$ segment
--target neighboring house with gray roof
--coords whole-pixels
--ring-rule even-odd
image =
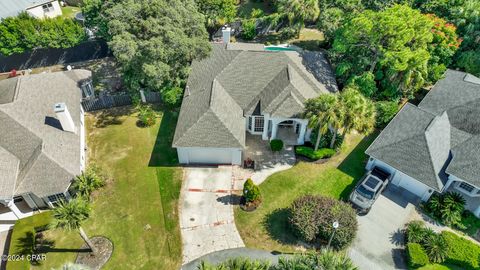
[[[321,52],[305,52],[287,51],[269,52],[264,50],[262,45],[254,44],[229,43],[229,44],[213,44],[212,54],[205,59],[193,62],[187,83],[172,146],[177,149],[180,163],[187,164],[197,163],[204,164],[241,164],[246,146],[246,133],[256,135],[265,140],[280,138],[288,144],[303,144],[309,137],[307,126],[308,121],[301,117],[305,100],[316,97],[322,93],[330,93],[337,92],[337,85],[327,60]]]
[[[26,12],[30,15],[39,19],[46,18],[51,18],[63,15],[62,14],[62,11],[58,1],[56,0],[0,0],[0,19],[17,16],[20,12]]]
[[[21,218],[34,209],[53,207],[58,200],[69,198],[68,190],[74,177],[82,172],[85,167],[85,142],[84,113],[81,106],[82,92],[80,86],[84,81],[89,81],[91,77],[91,72],[86,70],[74,70],[70,71],[21,76],[0,81],[0,203],[4,205],[0,210],[0,220],[9,220]],[[18,208],[16,204],[24,204],[23,211]],[[4,213],[8,206],[12,213]]]
[[[379,166],[395,174],[391,183],[403,187],[420,197],[425,201],[435,192],[455,191],[461,193],[467,201],[467,208],[473,212],[476,216],[480,216],[480,79],[470,74],[449,69],[445,74],[445,78],[438,81],[418,106],[407,103],[370,146],[366,151],[370,157],[367,167]]]

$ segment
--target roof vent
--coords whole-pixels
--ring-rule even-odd
[[[54,107],[54,112],[55,112],[58,119],[59,120],[63,130],[66,131],[70,132],[75,133],[75,126],[72,118],[69,112],[65,103],[56,103]]]

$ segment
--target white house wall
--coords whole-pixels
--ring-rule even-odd
[[[242,150],[237,148],[221,148],[183,147],[179,147],[177,150],[178,157],[181,164],[228,164],[241,165],[242,161]]]
[[[51,3],[53,7],[53,10],[49,12],[44,12],[42,5],[37,6],[30,8],[29,7],[26,11],[32,16],[38,18],[53,18],[59,16],[63,15],[62,14],[61,8],[58,1],[53,1],[49,3]]]

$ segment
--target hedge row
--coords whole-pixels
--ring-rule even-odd
[[[465,269],[479,269],[480,265],[479,261],[480,255],[480,246],[451,232],[443,231],[441,234],[448,243],[448,254],[446,262],[460,266]]]
[[[421,245],[417,243],[408,243],[406,247],[407,256],[410,267],[414,268],[418,268],[425,265],[429,264],[429,259],[427,254]]]
[[[305,146],[297,146],[295,150],[297,155],[305,156],[306,157],[312,160],[318,160],[324,158],[328,158],[334,155],[336,152],[335,150],[327,148],[323,148],[316,150],[315,152],[313,148]]]

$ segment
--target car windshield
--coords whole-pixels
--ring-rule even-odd
[[[361,185],[356,189],[357,193],[363,197],[364,197],[368,199],[372,199],[374,195],[374,192],[371,191],[366,189],[363,185]]]

